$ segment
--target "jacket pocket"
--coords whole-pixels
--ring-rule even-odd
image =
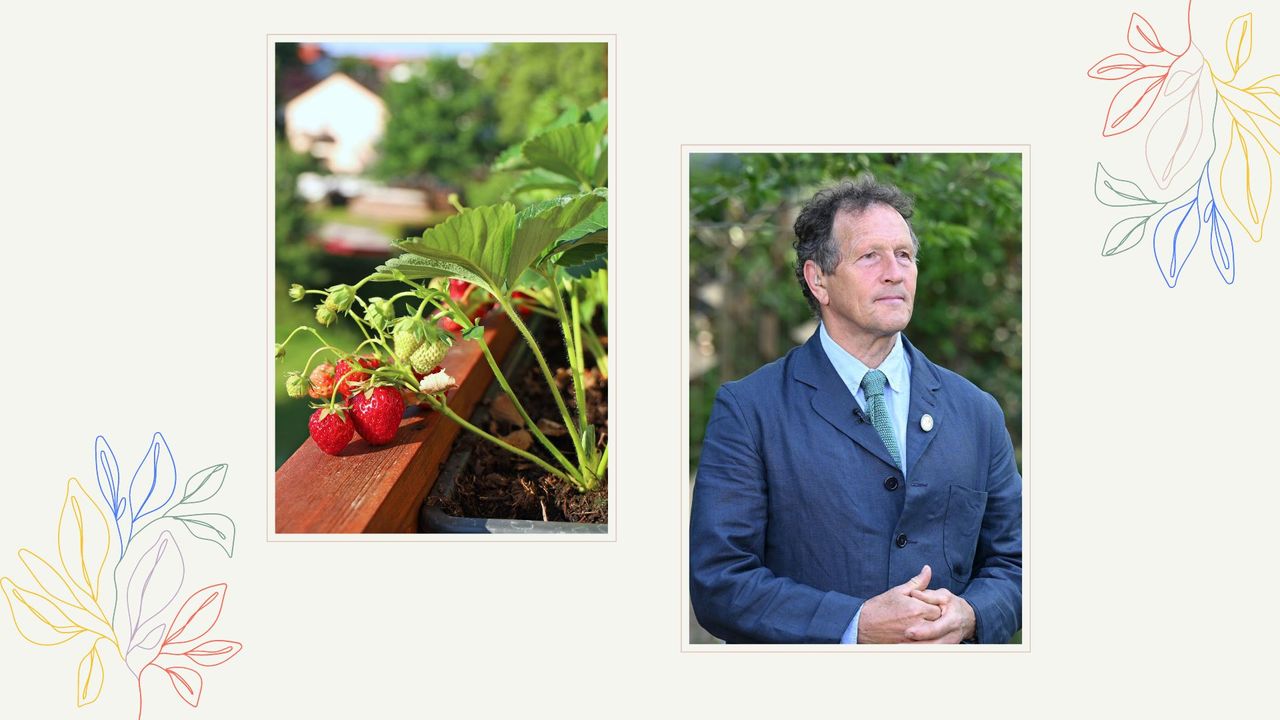
[[[972,572],[977,542],[985,512],[987,493],[958,485],[952,485],[949,490],[948,506],[944,524],[944,551],[950,573],[958,586],[967,582]]]

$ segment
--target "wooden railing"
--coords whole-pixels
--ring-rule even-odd
[[[434,483],[440,467],[461,427],[436,412],[412,410],[403,420],[394,442],[374,448],[358,437],[338,456],[326,455],[309,439],[278,469],[275,479],[275,525],[277,533],[407,533],[416,531],[419,508]],[[456,343],[441,363],[449,374],[458,379],[459,386],[448,394],[448,406],[462,417],[468,417],[494,376],[477,343],[464,341]],[[509,317],[493,313],[485,320],[485,339],[498,362],[503,360],[517,333]]]

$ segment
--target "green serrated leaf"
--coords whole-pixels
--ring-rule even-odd
[[[508,202],[501,205],[469,208],[426,230],[420,238],[412,238],[395,243],[399,249],[428,261],[424,264],[440,270],[431,276],[441,276],[456,266],[472,275],[474,279],[459,274],[451,276],[469,279],[491,291],[499,288],[508,274],[515,232],[515,207]]]
[[[185,486],[181,504],[192,504],[202,502],[211,498],[221,489],[226,477],[227,464],[220,464],[198,471],[188,480]]]
[[[608,139],[602,124],[601,128],[602,136],[599,148],[599,155],[595,170],[591,184],[594,187],[600,187],[607,186],[608,182]]]
[[[598,192],[594,191],[574,197],[559,198],[548,206],[544,204],[534,213],[526,217],[519,223],[506,276],[508,286],[514,285],[523,271],[551,245],[568,231],[588,219],[599,205],[605,202],[605,196]]]
[[[538,135],[526,142],[523,149],[524,156],[532,165],[569,177],[582,184],[593,186],[598,166],[605,154],[602,145],[605,128],[595,123],[573,125],[552,129]]]
[[[175,519],[181,521],[188,530],[196,537],[217,543],[229,557],[233,556],[235,537],[235,524],[230,518],[224,515],[215,513],[174,516]]]
[[[528,162],[524,159],[522,150],[523,142],[509,147],[501,153],[491,164],[491,169],[495,171],[506,171],[523,169],[529,167]]]
[[[482,338],[484,334],[484,330],[483,326],[477,325],[473,325],[461,334],[462,339],[469,340],[478,340]]]
[[[460,278],[482,286],[486,283],[476,274],[458,264],[425,258],[415,255],[407,254],[390,260],[377,268],[378,272],[373,275],[375,281],[397,281],[403,278],[413,280],[454,277]]]
[[[593,122],[607,122],[608,114],[608,102],[607,98],[595,103],[587,108],[586,113]]]
[[[607,244],[583,244],[563,253],[554,263],[572,277],[577,278],[586,277],[597,271],[607,267]]]
[[[548,190],[560,193],[573,193],[579,191],[579,185],[573,180],[562,175],[539,168],[533,168],[522,174],[508,191],[513,194],[523,192],[541,190]]]

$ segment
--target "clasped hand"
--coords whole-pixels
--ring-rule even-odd
[[[959,643],[974,633],[975,622],[974,611],[967,601],[945,589],[929,590],[928,585],[931,579],[931,568],[925,564],[919,574],[908,581],[866,601],[862,606],[858,627],[858,644],[901,643],[911,642],[949,644]]]

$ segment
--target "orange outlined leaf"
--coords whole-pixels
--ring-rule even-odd
[[[1249,59],[1252,51],[1252,38],[1253,22],[1252,13],[1246,13],[1235,18],[1229,27],[1226,37],[1226,53],[1234,76]]]
[[[191,668],[180,666],[162,668],[168,675],[176,691],[181,699],[193,707],[198,706],[203,685],[203,679],[199,672]]]
[[[1115,53],[1104,58],[1088,70],[1088,76],[1096,79],[1109,80],[1118,80],[1129,76],[1147,66],[1146,64],[1130,55],[1123,53]]]
[[[83,707],[96,701],[100,695],[102,689],[104,676],[102,661],[97,648],[97,642],[101,642],[101,638],[91,647],[89,651],[80,662],[77,671],[77,707]]]
[[[202,666],[210,667],[222,664],[234,657],[242,648],[242,644],[236,641],[220,640],[210,640],[183,654]]]
[[[198,640],[210,631],[219,618],[225,601],[226,583],[206,587],[196,592],[181,606],[171,626],[171,630],[165,640],[166,646]]]
[[[1128,44],[1135,50],[1146,53],[1154,53],[1167,52],[1161,44],[1154,28],[1146,18],[1137,13],[1132,13],[1127,34]]]
[[[1219,187],[1222,203],[1254,242],[1261,242],[1272,193],[1272,174],[1270,160],[1262,141],[1251,131],[1237,120],[1233,120],[1229,134],[1228,145],[1219,174]]]
[[[110,530],[105,516],[76,478],[68,480],[66,495],[59,520],[58,550],[63,569],[71,583],[92,598],[97,599],[101,576],[110,543]]]
[[[1161,86],[1167,78],[1167,69],[1157,76],[1148,76],[1140,77],[1129,82],[1116,93],[1108,109],[1102,136],[1114,136],[1129,131],[1142,122],[1153,106]]]

